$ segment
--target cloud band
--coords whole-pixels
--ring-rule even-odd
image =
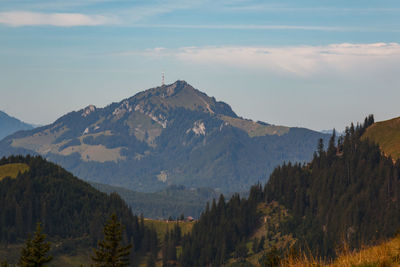
[[[46,25],[63,27],[82,26],[94,26],[101,25],[112,24],[116,23],[116,20],[105,16],[99,15],[87,15],[79,13],[41,13],[35,12],[16,11],[12,12],[0,12],[0,23],[15,27],[24,26],[31,26]]]

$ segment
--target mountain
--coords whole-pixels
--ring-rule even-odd
[[[328,135],[302,128],[292,128],[248,120],[237,116],[228,104],[217,101],[196,89],[184,81],[178,81],[172,84],[150,89],[139,93],[134,96],[101,108],[91,105],[81,110],[66,114],[52,124],[9,136],[0,143],[0,155],[19,154],[40,154],[59,164],[79,177],[90,181],[118,186],[137,191],[158,191],[170,185],[183,185],[187,187],[209,187],[225,192],[238,192],[246,190],[253,184],[259,181],[265,181],[275,166],[286,161],[304,162],[310,160],[319,138],[328,139]]]
[[[23,122],[15,118],[8,115],[4,112],[0,111],[0,140],[9,135],[18,131],[23,130],[29,130],[35,128],[31,125]]]
[[[388,120],[374,123],[367,129],[362,138],[364,139],[368,139],[378,144],[383,151],[386,155],[390,155],[394,160],[400,159],[400,117]]]
[[[150,235],[157,235],[154,231],[144,226],[142,221],[135,215],[121,198],[116,194],[107,195],[98,191],[87,183],[77,178],[59,166],[49,162],[39,156],[31,157],[14,156],[7,158],[1,158],[0,163],[0,240],[1,248],[7,248],[7,244],[21,244],[34,230],[37,222],[41,222],[44,230],[54,244],[52,254],[59,254],[64,255],[88,250],[96,245],[98,240],[102,239],[104,222],[115,212],[125,227],[125,241],[134,241],[134,251],[147,251],[142,247],[143,239],[149,240]],[[7,255],[8,261],[15,262],[16,258]]]

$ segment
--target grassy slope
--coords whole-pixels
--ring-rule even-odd
[[[379,144],[380,148],[384,151],[386,155],[390,155],[394,159],[400,159],[400,117],[389,120],[375,123],[367,129],[362,138],[364,139],[368,138],[370,140]]]
[[[286,259],[280,266],[299,267],[317,266],[324,267],[376,267],[391,267],[400,266],[400,236],[398,236],[388,241],[375,246],[366,247],[359,251],[355,251],[353,252],[344,250],[342,254],[332,263],[325,263],[317,259],[303,255],[299,257],[291,257]]]
[[[276,135],[280,136],[289,132],[290,128],[285,126],[265,125],[249,120],[247,120],[239,118],[235,118],[223,115],[222,114],[221,119],[237,128],[241,129],[247,132],[250,137],[253,137],[269,135]]]
[[[29,166],[27,164],[21,163],[10,163],[12,164],[8,164],[0,166],[0,181],[6,177],[16,178],[18,174],[18,173],[22,173],[27,171],[29,170]]]

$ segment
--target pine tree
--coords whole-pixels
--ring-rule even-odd
[[[119,221],[118,222],[117,217],[114,213],[104,227],[104,240],[98,242],[98,249],[94,250],[95,255],[91,258],[95,262],[95,266],[108,267],[118,267],[129,266],[129,260],[130,250],[133,245],[122,246],[121,242],[122,240],[122,235],[123,227]]]
[[[52,256],[47,255],[50,249],[50,243],[45,241],[46,235],[41,233],[42,229],[40,223],[37,223],[36,231],[34,234],[32,239],[30,238],[27,239],[24,247],[21,252],[21,256],[19,262],[20,265],[24,267],[39,267],[46,266],[45,264],[50,262],[52,260]]]
[[[156,266],[155,255],[154,257],[153,253],[151,253],[147,260],[147,267],[156,267]]]
[[[262,237],[259,243],[258,250],[259,251],[260,251],[264,250],[265,236],[262,236]]]
[[[254,254],[258,253],[259,244],[258,239],[256,236],[253,241],[252,248]]]
[[[234,257],[240,261],[238,262],[244,262],[248,255],[248,249],[244,240],[243,241],[237,244],[234,254]]]

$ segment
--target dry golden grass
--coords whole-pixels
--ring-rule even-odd
[[[342,251],[337,259],[332,262],[325,262],[306,253],[300,253],[300,256],[290,256],[286,258],[281,262],[281,266],[290,267],[312,267],[316,266],[335,267],[391,267],[400,266],[400,235],[390,240],[379,245],[364,248],[358,251],[350,251],[346,248]]]
[[[383,267],[400,266],[400,236],[398,236],[389,241],[383,243],[379,245],[366,248],[362,249],[357,252],[352,252],[342,253],[334,263],[329,266],[335,267],[338,266],[348,267],[357,266],[379,266]]]
[[[29,167],[27,164],[21,163],[11,163],[13,164],[8,164],[0,166],[0,181],[6,177],[16,178],[18,174],[19,173],[23,173],[27,171],[29,171]]]
[[[289,127],[284,126],[268,125],[264,125],[257,122],[252,121],[239,118],[235,118],[223,115],[220,116],[221,119],[235,127],[239,128],[247,132],[250,137],[253,137],[269,135],[276,135],[280,136],[289,132]]]
[[[362,138],[364,139],[368,139],[378,144],[383,151],[387,155],[391,155],[394,160],[400,159],[400,117],[389,120],[375,123],[367,129]]]

